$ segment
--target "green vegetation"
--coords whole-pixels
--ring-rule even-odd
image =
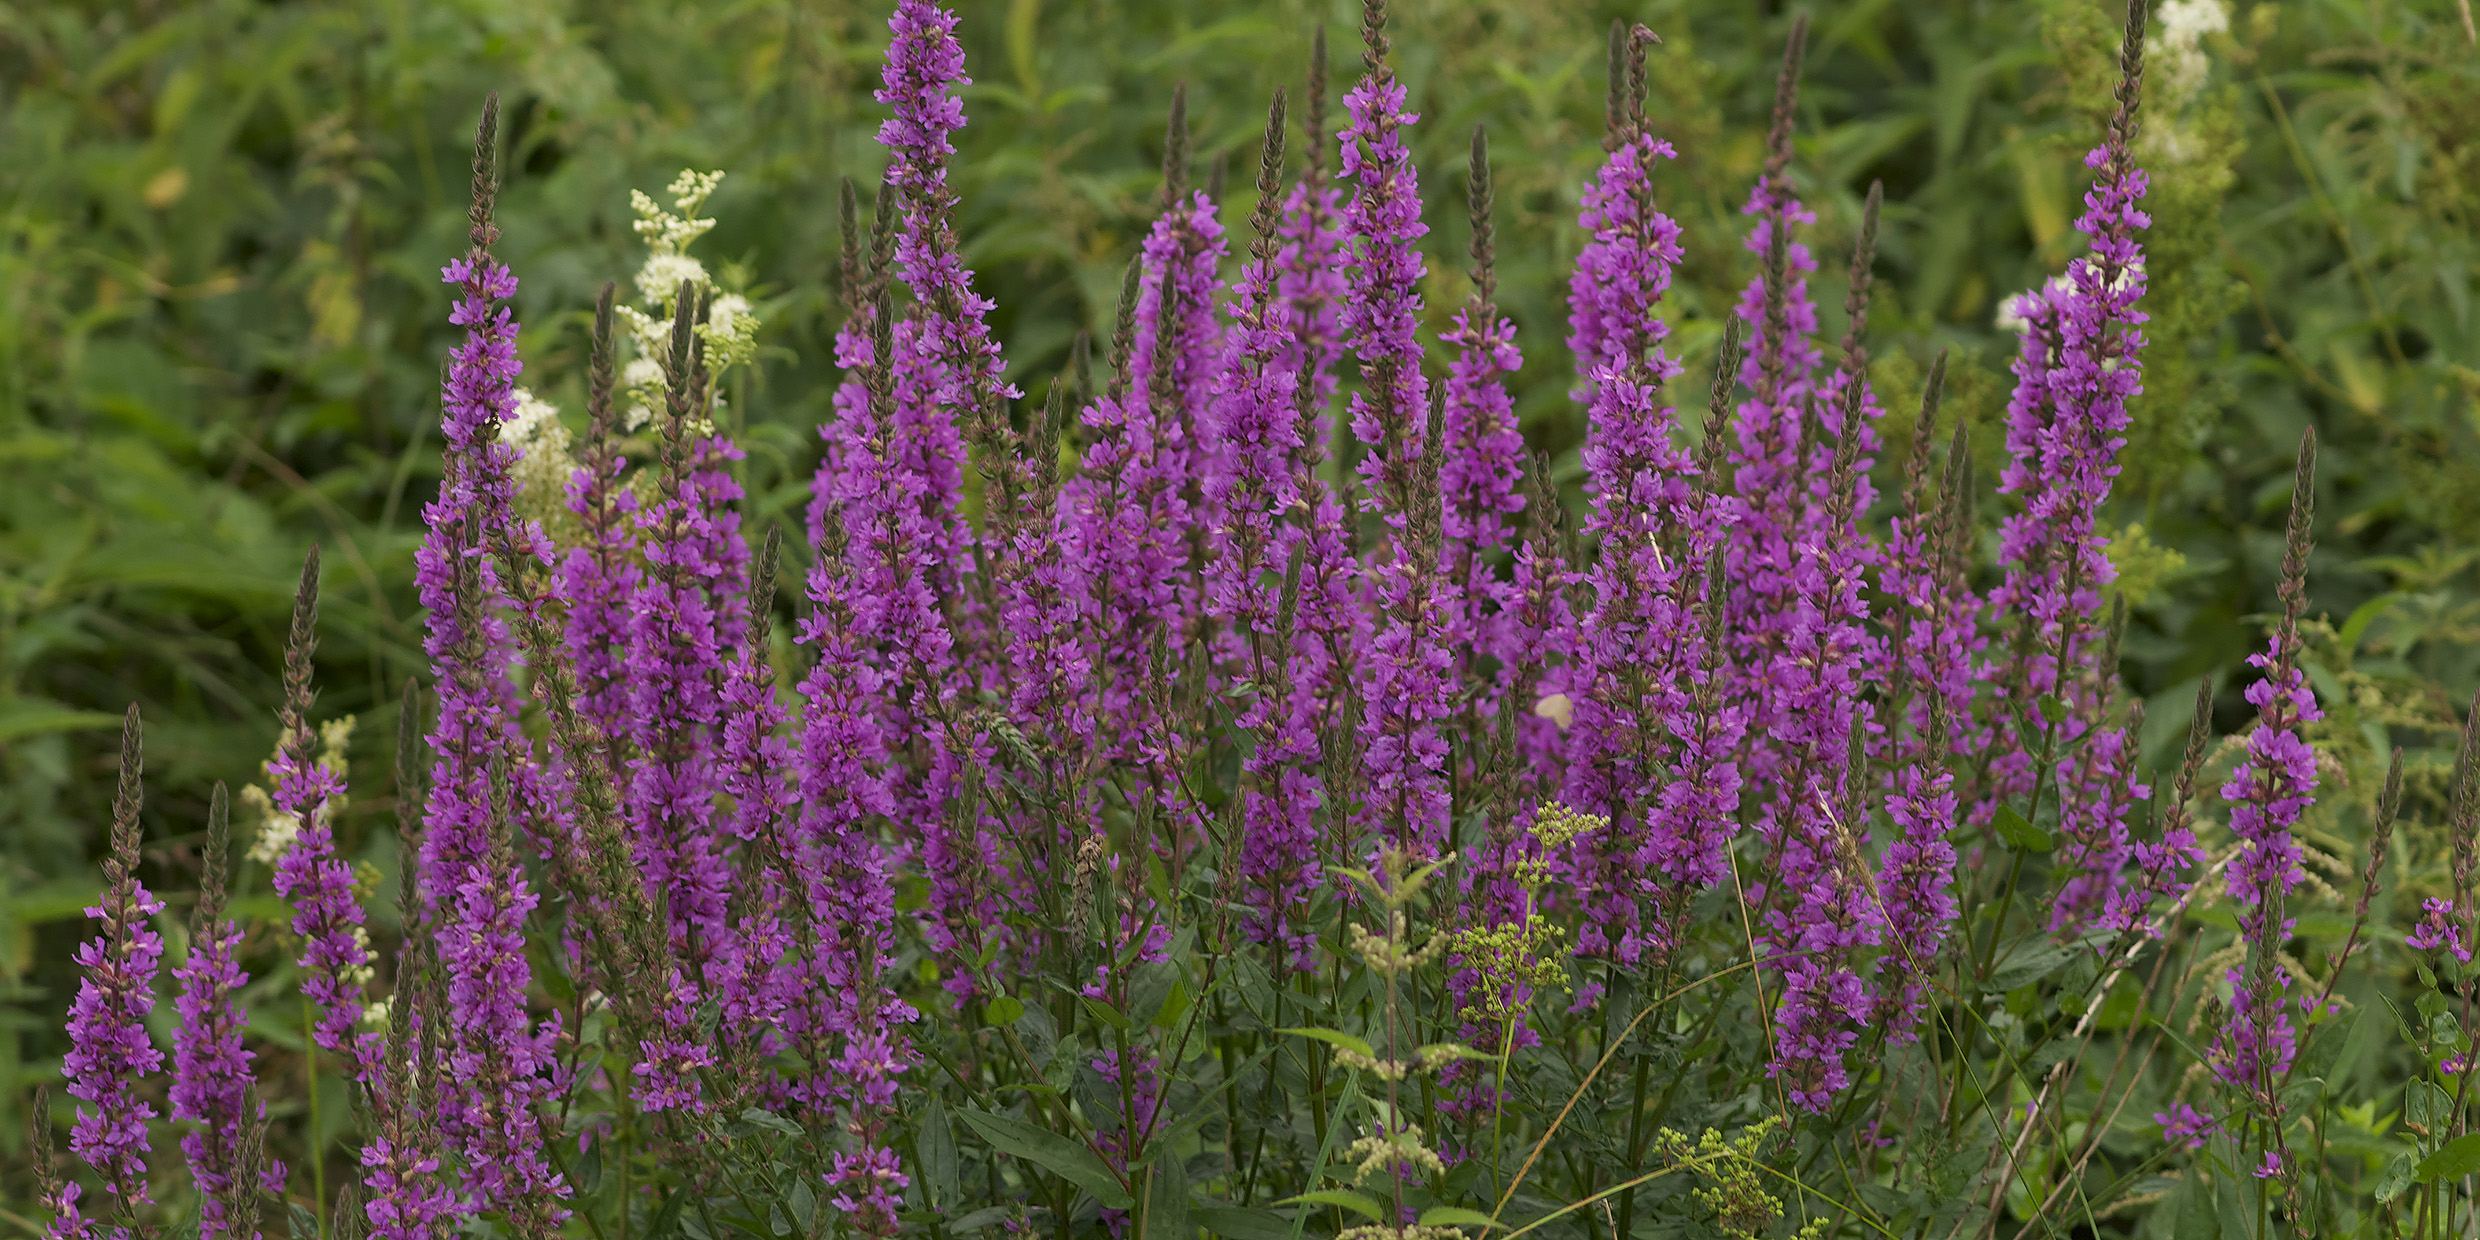
[[[837,178],[872,179],[883,6],[836,0],[576,4],[550,0],[17,0],[0,11],[0,587],[0,1153],[22,1149],[27,1090],[57,1076],[71,949],[96,886],[121,708],[137,700],[149,718],[148,853],[157,865],[192,872],[211,782],[251,783],[274,742],[289,591],[307,543],[329,561],[320,716],[360,715],[348,756],[363,790],[341,819],[348,854],[388,866],[394,688],[423,668],[411,562],[439,465],[436,374],[450,337],[437,268],[463,248],[466,142],[483,93],[502,92],[509,154],[500,253],[520,274],[529,386],[579,410],[594,291],[638,265],[627,191],[660,189],[684,166],[726,170],[699,253],[767,324],[730,397],[755,527],[802,506],[832,383]],[[2341,778],[2312,836],[2349,871],[2392,744],[2411,751],[2377,967],[2406,972],[2408,911],[2449,883],[2442,805],[2454,713],[2480,676],[2480,51],[2458,0],[2243,0],[2188,64],[2159,53],[2147,84],[2154,345],[2111,528],[2129,607],[2124,671],[2149,704],[2151,756],[2174,759],[2199,679],[2230,679],[2273,606],[2295,443],[2310,424],[2322,437],[2311,675],[2331,714],[2315,738]],[[1907,411],[1936,350],[1952,349],[1945,407],[1970,421],[1984,477],[1997,474],[2013,337],[1995,322],[2000,301],[2058,271],[2073,241],[2078,155],[2098,130],[2115,69],[2116,0],[1816,0],[1794,175],[1822,219],[1821,254],[1846,244],[1871,179],[1887,185],[1871,343],[1887,408]],[[1710,366],[1723,315],[1754,267],[1736,211],[1757,168],[1787,6],[1777,1],[1402,0],[1393,14],[1435,221],[1460,220],[1464,135],[1485,124],[1497,163],[1500,297],[1529,353],[1515,396],[1528,436],[1573,481],[1582,426],[1560,338],[1579,184],[1599,156],[1605,26],[1619,16],[1656,29],[1651,115],[1681,152],[1658,188],[1688,251],[1668,309],[1691,376]],[[1080,327],[1106,331],[1120,271],[1152,213],[1167,99],[1185,79],[1201,168],[1231,162],[1224,223],[1241,224],[1266,92],[1299,79],[1321,21],[1348,47],[1358,6],[1281,0],[1182,7],[1149,0],[997,0],[969,8],[963,31],[977,81],[957,162],[963,233],[1018,382],[1038,395]],[[1462,303],[1461,223],[1430,234],[1436,314]],[[300,1071],[298,1030],[268,1029],[270,1072]],[[2388,1087],[2382,1059],[2355,1043],[2336,1072]],[[2217,699],[2225,735],[2250,716],[2234,687]],[[19,1165],[0,1157],[0,1201],[25,1200]],[[1843,297],[1831,260],[1815,292],[1830,319]],[[2330,951],[2349,922],[2300,930]],[[345,1123],[342,1094],[322,1091],[327,1127]],[[270,1112],[298,1131],[300,1090]]]

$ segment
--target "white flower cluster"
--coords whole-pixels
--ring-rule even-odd
[[[634,357],[623,369],[622,384],[629,396],[625,428],[633,433],[643,427],[663,405],[667,380],[663,360],[669,350],[669,335],[683,285],[709,299],[707,321],[697,329],[704,342],[709,374],[753,360],[759,322],[748,299],[738,294],[718,292],[714,281],[701,262],[684,250],[715,225],[713,219],[695,217],[725,173],[683,170],[666,189],[674,206],[668,211],[643,191],[631,191],[632,208],[638,217],[632,227],[652,250],[634,280],[645,307],[618,306],[632,340]]]
[[[570,453],[572,438],[556,406],[521,387],[515,390],[516,411],[501,426],[501,440],[515,450],[517,457],[510,472],[516,488],[519,513],[540,523],[547,532],[560,532],[570,515],[565,504],[566,485],[575,465]]]
[[[250,858],[270,867],[274,866],[298,837],[301,825],[297,816],[275,809],[270,789],[254,784],[243,788],[239,798],[262,815],[259,832],[248,853]],[[356,721],[355,716],[343,716],[319,727],[320,749],[317,764],[340,776],[346,772],[346,753]],[[317,811],[322,821],[331,820],[336,810],[340,809],[344,798],[335,796],[322,803]],[[281,747],[269,760],[270,766],[280,755]]]
[[[2161,121],[2148,127],[2141,142],[2158,155],[2172,162],[2184,162],[2199,154],[2195,137],[2180,123],[2181,114],[2201,89],[2210,71],[2210,62],[2202,44],[2206,36],[2228,33],[2230,22],[2226,0],[2168,0],[2158,12],[2164,33],[2149,56],[2157,85],[2149,108]]]

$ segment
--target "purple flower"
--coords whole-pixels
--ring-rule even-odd
[[[1226,664],[1253,690],[1234,725],[1255,737],[1241,767],[1253,790],[1245,799],[1240,877],[1254,896],[1245,930],[1255,942],[1283,944],[1285,956],[1304,967],[1313,958],[1314,938],[1297,924],[1318,881],[1318,842],[1311,814],[1318,798],[1315,682],[1303,684],[1319,653],[1300,625],[1301,591],[1312,548],[1292,516],[1318,502],[1333,510],[1306,469],[1301,390],[1310,351],[1282,296],[1284,242],[1273,192],[1279,164],[1269,158],[1260,180],[1259,238],[1233,290],[1220,404],[1221,465],[1204,479],[1203,495],[1220,518],[1214,525],[1208,581],[1208,614],[1227,645]],[[1269,143],[1280,140],[1280,128],[1269,128]]]
[[[627,718],[624,733],[636,752],[629,763],[625,802],[637,865],[667,913],[675,950],[696,980],[730,936],[725,924],[728,848],[715,820],[724,660],[746,628],[747,553],[734,505],[742,496],[727,467],[740,453],[726,442],[692,434],[681,422],[699,412],[675,406],[664,429],[666,464],[659,493],[635,515],[646,566],[628,603],[625,636]]]
[[[314,759],[316,737],[307,718],[312,696],[311,657],[316,645],[316,609],[319,559],[314,549],[304,565],[287,656],[287,701],[282,715],[283,733],[277,756],[266,768],[274,783],[273,808],[299,823],[297,837],[276,862],[272,886],[295,906],[291,927],[303,945],[299,962],[307,976],[302,988],[319,1013],[313,1032],[318,1047],[353,1059],[355,1076],[367,1079],[371,1064],[349,1040],[364,1011],[362,985],[368,980],[371,955],[349,864],[337,856],[329,808],[346,793],[344,776]]]
[[[2100,170],[2076,225],[2091,241],[2091,254],[2070,262],[2065,278],[2015,299],[2011,310],[2024,326],[2006,439],[2011,461],[2001,475],[2000,492],[2021,497],[2023,508],[2001,521],[1999,557],[2005,575],[1989,596],[1990,607],[2027,627],[2010,646],[2021,654],[1984,669],[1984,677],[2001,681],[1998,706],[1987,727],[1991,784],[1973,813],[1983,822],[1998,803],[2030,793],[2035,757],[2023,741],[2024,726],[2047,727],[2032,711],[2041,695],[2060,694],[2072,707],[2057,736],[2062,749],[2099,726],[2102,694],[2071,682],[2074,670],[2087,666],[2101,589],[2116,578],[2094,520],[2110,493],[2129,420],[2125,402],[2140,391],[2144,313],[2135,308],[2146,287],[2138,234],[2151,221],[2137,205],[2146,191],[2146,173],[2132,166],[2121,127],[2114,124],[2110,140],[2087,155],[2086,166]],[[2090,876],[2065,902],[2078,922],[2105,905],[2128,857],[2124,814],[2137,786],[2126,780],[2103,776],[2069,780],[2063,790],[2072,862]],[[2116,669],[2100,668],[2099,681],[2106,686]]]
[[[200,1240],[218,1240],[234,1233],[231,1221],[235,1196],[283,1190],[283,1164],[268,1159],[257,1184],[243,1183],[248,1168],[251,1127],[264,1119],[264,1106],[249,1107],[253,1055],[242,1042],[246,1016],[235,997],[249,978],[234,959],[243,932],[223,915],[228,809],[222,784],[217,785],[210,810],[209,840],[198,906],[193,915],[190,955],[175,972],[182,985],[175,1006],[181,1020],[174,1039],[174,1071],[169,1097],[171,1119],[199,1122],[200,1127],[183,1135],[181,1144],[200,1198]]]
[[[2415,950],[2426,952],[2442,950],[2451,952],[2459,962],[2469,963],[2473,956],[2463,941],[2461,929],[2455,922],[2453,901],[2428,897],[2423,902],[2423,916],[2413,932],[2405,938],[2405,944]]]
[[[538,1233],[558,1224],[569,1188],[545,1160],[541,1119],[532,1106],[547,1093],[557,1021],[534,1029],[525,1004],[532,973],[524,951],[524,922],[537,901],[513,852],[513,826],[522,822],[539,847],[568,829],[518,718],[502,577],[504,557],[550,558],[541,530],[512,513],[511,448],[498,441],[499,425],[514,408],[516,323],[503,301],[515,293],[516,279],[486,251],[498,232],[490,222],[496,107],[487,108],[477,151],[471,252],[441,273],[459,294],[450,322],[467,329],[465,342],[452,354],[442,396],[446,470],[439,498],[424,509],[429,532],[417,556],[417,586],[429,614],[425,648],[438,672],[440,704],[429,742],[435,761],[423,840],[424,920],[432,927],[447,980],[446,1061],[437,1127],[463,1155],[464,1188],[482,1208],[506,1210],[521,1232]]]
[[[2168,1112],[2154,1112],[2152,1118],[2164,1128],[2163,1137],[2166,1144],[2181,1145],[2190,1150],[2203,1149],[2209,1136],[2218,1126],[2218,1121],[2208,1118],[2187,1103],[2175,1103]]]
[[[1363,374],[1364,388],[1349,397],[1351,433],[1367,448],[1358,469],[1390,534],[1391,552],[1369,571],[1367,589],[1378,613],[1369,640],[1354,656],[1354,690],[1361,703],[1360,748],[1366,791],[1353,825],[1362,835],[1426,859],[1444,854],[1448,831],[1447,741],[1442,724],[1452,713],[1456,663],[1445,638],[1461,607],[1440,568],[1434,511],[1436,466],[1425,426],[1430,396],[1417,335],[1424,263],[1415,243],[1428,231],[1421,219],[1418,178],[1403,134],[1418,117],[1406,109],[1407,92],[1385,63],[1387,44],[1381,29],[1370,25],[1369,72],[1345,99],[1351,122],[1342,134],[1341,175],[1355,187],[1344,209],[1348,246],[1343,328]]]
[[[139,857],[142,755],[139,715],[133,704],[124,720],[120,782],[101,898],[85,915],[101,924],[97,936],[78,947],[73,958],[84,974],[66,1024],[70,1046],[62,1064],[69,1094],[94,1106],[77,1108],[70,1147],[100,1175],[104,1193],[123,1218],[152,1201],[147,1187],[148,1124],[157,1113],[138,1093],[164,1061],[144,1025],[155,1004],[154,984],[163,944],[148,922],[164,906],[134,875]],[[73,1194],[61,1203],[63,1219],[78,1219]],[[105,1233],[115,1240],[127,1240],[129,1229],[115,1226]]]
[[[2316,757],[2300,730],[2323,718],[2303,667],[2299,620],[2305,605],[2305,574],[2310,550],[2315,436],[2312,430],[2301,441],[2279,594],[2284,605],[2266,649],[2249,660],[2266,675],[2246,688],[2246,699],[2258,708],[2256,728],[2248,735],[2245,754],[2221,790],[2239,847],[2226,870],[2227,889],[2246,948],[2246,966],[2229,970],[2233,991],[2230,1014],[2213,1047],[2218,1074],[2247,1100],[2264,1132],[2280,1132],[2282,1106],[2278,1093],[2296,1051],[2296,1037],[2283,995],[2290,977],[2279,965],[2279,950],[2295,929],[2285,912],[2287,897],[2304,878],[2301,847],[2292,832],[2316,799]]]
[[[1725,852],[1737,825],[1739,708],[1722,703],[1703,617],[1707,572],[1730,517],[1698,481],[1699,465],[1677,442],[1674,412],[1660,400],[1660,386],[1681,371],[1661,346],[1671,329],[1652,309],[1667,291],[1679,253],[1677,224],[1653,206],[1649,178],[1658,161],[1674,157],[1668,144],[1633,127],[1613,135],[1605,161],[1586,187],[1579,222],[1589,236],[1570,281],[1570,347],[1585,370],[1589,433],[1583,453],[1593,505],[1584,530],[1601,544],[1590,578],[1593,606],[1575,625],[1563,687],[1575,707],[1565,762],[1568,800],[1612,820],[1612,828],[1579,841],[1572,871],[1583,917],[1576,950],[1635,966],[1670,950],[1685,899],[1728,875]]]

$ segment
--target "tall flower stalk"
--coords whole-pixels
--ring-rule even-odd
[[[265,1106],[256,1099],[252,1052],[243,1044],[246,1016],[236,998],[249,979],[234,957],[243,932],[227,915],[228,862],[230,849],[229,799],[220,781],[212,792],[198,903],[192,911],[190,955],[174,972],[180,983],[169,1118],[200,1124],[180,1138],[182,1149],[200,1198],[200,1240],[256,1240],[261,1196],[283,1191],[284,1165],[263,1155]]]
[[[148,1126],[158,1112],[140,1093],[149,1078],[161,1068],[163,1057],[144,1024],[155,1003],[155,979],[163,951],[162,939],[147,922],[165,906],[138,878],[143,752],[139,711],[132,705],[123,720],[118,788],[100,902],[84,912],[100,925],[97,935],[78,948],[74,959],[84,973],[68,1019],[69,1050],[62,1065],[68,1093],[87,1105],[78,1107],[69,1145],[102,1178],[101,1227],[83,1217],[74,1184],[57,1196],[55,1235],[84,1237],[98,1234],[120,1240],[143,1235],[139,1212],[153,1201],[147,1181]]]
[[[2260,1179],[2286,1175],[2281,1087],[2298,1046],[2285,995],[2290,979],[2280,965],[2280,950],[2297,925],[2284,906],[2304,876],[2301,847],[2294,832],[2315,797],[2318,782],[2315,756],[2300,731],[2323,717],[2301,662],[2304,648],[2298,626],[2305,606],[2305,576],[2312,537],[2315,436],[2311,429],[2300,444],[2280,588],[2282,610],[2266,648],[2248,660],[2264,674],[2246,690],[2247,700],[2258,709],[2257,726],[2247,739],[2246,755],[2221,790],[2240,849],[2227,870],[2227,893],[2237,912],[2246,963],[2227,972],[2233,990],[2228,1021],[2217,1037],[2221,1077],[2243,1101],[2253,1121],[2252,1149],[2262,1157],[2253,1170]]]

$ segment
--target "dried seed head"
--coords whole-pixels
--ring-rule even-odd
[[[2115,92],[2117,109],[2109,125],[2107,143],[2114,177],[2124,175],[2138,131],[2145,34],[2149,5],[2146,0],[2129,0],[2120,56],[2121,80]]]
[[[1324,26],[1320,25],[1314,31],[1303,119],[1308,151],[1306,161],[1306,181],[1313,188],[1324,184],[1325,116],[1329,66],[1327,38]]]
[[[193,941],[211,934],[222,919],[227,895],[227,866],[230,840],[228,791],[225,783],[219,780],[213,785],[208,812],[207,833],[197,903],[193,910],[191,929]]]
[[[1469,253],[1473,263],[1472,276],[1475,287],[1474,299],[1477,307],[1487,307],[1495,296],[1493,193],[1485,127],[1476,124],[1472,135],[1468,165],[1468,203],[1471,233]]]
[[[1163,188],[1161,210],[1167,213],[1176,210],[1187,197],[1187,185],[1190,169],[1189,137],[1186,113],[1186,83],[1182,81],[1175,83],[1167,122],[1162,169]]]
[[[1115,403],[1125,396],[1131,380],[1134,325],[1142,275],[1141,256],[1132,256],[1124,272],[1117,308],[1110,360],[1114,374],[1107,393],[1107,399]]]
[[[495,91],[487,95],[476,135],[472,168],[473,176],[469,218],[469,236],[475,258],[479,259],[498,239],[498,231],[492,221],[498,174],[496,149],[499,101]]]

